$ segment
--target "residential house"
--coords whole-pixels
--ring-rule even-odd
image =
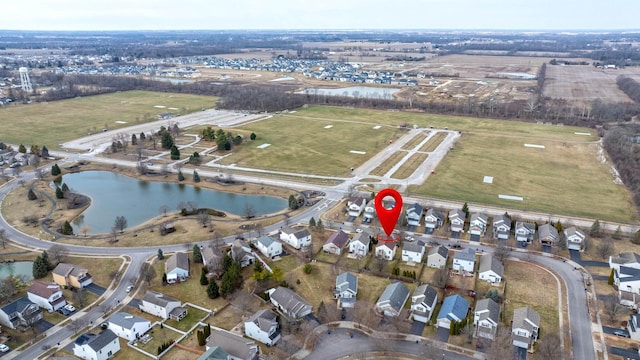
[[[450,211],[448,215],[451,233],[452,237],[459,237],[459,234],[463,232],[463,230],[466,218],[466,213],[459,209],[454,209]]]
[[[413,263],[421,263],[425,253],[425,246],[424,242],[420,241],[413,242],[404,242],[402,249],[402,261]]]
[[[340,255],[342,251],[346,246],[349,242],[349,235],[340,229],[338,232],[335,232],[328,238],[323,246],[323,251],[331,254]]]
[[[445,328],[449,329],[453,321],[460,322],[466,317],[469,309],[469,305],[468,301],[461,296],[456,294],[457,295],[452,295],[445,298],[439,312],[437,316],[437,321],[436,326]]]
[[[144,335],[147,331],[151,329],[151,321],[123,312],[115,312],[108,320],[108,329],[114,332],[118,336],[125,339],[129,342],[133,341]]]
[[[1,307],[0,310],[0,324],[8,327],[12,329],[16,329],[20,327],[28,328],[36,322],[42,319],[42,313],[38,305],[29,300],[27,297],[22,297],[14,301]]]
[[[299,319],[311,313],[312,311],[312,307],[306,300],[289,288],[279,287],[278,288],[269,290],[270,300],[274,306],[286,316],[292,319]]]
[[[228,359],[235,360],[257,360],[259,357],[259,348],[255,341],[245,338],[224,330],[213,330],[210,336],[207,338],[205,348],[206,350],[204,354],[197,358],[199,360],[205,360],[218,359],[210,357],[213,352],[211,349],[218,347],[228,354]]]
[[[50,312],[58,310],[66,305],[66,301],[58,284],[36,280],[29,288],[27,294],[28,299],[34,303]]]
[[[407,225],[410,227],[415,227],[420,226],[420,224],[423,212],[423,207],[416,203],[407,207],[406,212]]]
[[[176,299],[158,292],[152,291],[148,291],[144,296],[139,304],[139,307],[142,312],[148,313],[166,319],[173,319],[179,321],[187,315],[187,309],[183,307],[180,301]]]
[[[584,250],[585,242],[585,234],[575,227],[573,226],[568,228],[564,229],[564,235],[567,247],[570,250],[576,250],[580,251]]]
[[[207,348],[207,349],[203,354],[198,357],[198,360],[223,360],[236,359],[233,357],[231,357],[229,353],[228,353],[223,349],[219,346],[214,346]]]
[[[376,310],[386,316],[399,316],[409,296],[409,290],[403,283],[398,281],[390,284],[387,286],[375,305]]]
[[[506,240],[509,238],[511,229],[511,219],[505,215],[494,217],[492,225],[493,231],[493,238],[501,240]]]
[[[444,268],[446,265],[448,257],[448,251],[447,247],[443,246],[435,246],[430,249],[428,253],[426,262],[428,267],[435,268]]]
[[[614,283],[618,289],[619,292],[628,292],[638,294],[640,294],[640,269],[633,268],[624,266],[620,266],[618,270],[614,270]]]
[[[414,291],[411,300],[412,300],[411,307],[411,315],[414,321],[417,321],[425,323],[429,322],[437,302],[438,295],[437,290],[427,284],[423,284],[418,286]]]
[[[220,250],[218,246],[214,246],[213,244],[207,244],[201,248],[201,253],[204,266],[208,271],[220,276],[223,270],[225,254]]]
[[[238,239],[234,239],[234,240],[231,246],[231,255],[232,259],[234,259],[239,263],[241,267],[251,266],[255,261],[255,257],[251,249],[244,240]]]
[[[348,272],[344,272],[336,277],[336,283],[334,293],[334,298],[338,299],[338,306],[350,308],[354,307],[356,299],[358,287],[358,278],[354,275]]]
[[[348,214],[351,217],[357,217],[361,215],[364,210],[367,203],[367,199],[358,197],[352,197],[354,198],[350,198],[347,202]]]
[[[512,321],[512,342],[515,346],[526,349],[531,353],[533,350],[533,344],[537,341],[540,323],[540,315],[530,307],[523,307],[514,310],[514,313]]]
[[[477,301],[474,316],[474,336],[488,339],[495,340],[500,314],[500,305],[490,298],[486,298]]]
[[[391,242],[379,241],[376,245],[375,256],[389,261],[393,260],[395,256],[397,247],[397,242]]]
[[[433,208],[429,208],[425,214],[425,233],[432,234],[437,228],[441,227],[444,223],[444,216],[440,212]]]
[[[256,241],[256,248],[265,256],[269,258],[273,258],[282,254],[282,243],[272,237],[268,236],[260,236]]]
[[[189,258],[187,254],[183,252],[177,252],[168,258],[165,264],[165,272],[167,275],[167,283],[171,284],[173,283],[185,281],[189,278],[190,274],[190,267]]]
[[[453,259],[453,264],[452,269],[460,271],[464,271],[472,273],[474,272],[475,264],[475,255],[476,257],[475,251],[471,248],[467,248],[460,251],[455,252]]]
[[[362,222],[365,223],[371,223],[375,215],[375,202],[374,200],[370,200],[365,207],[363,215],[363,219]]]
[[[83,288],[89,285],[93,282],[92,278],[87,269],[81,268],[71,264],[65,263],[59,263],[56,267],[52,272],[53,277],[53,281],[59,285],[64,287],[64,286],[76,288]]]
[[[633,252],[624,252],[616,256],[609,256],[609,262],[610,268],[618,270],[620,269],[620,266],[624,266],[632,268],[640,269],[640,255]]]
[[[349,243],[349,253],[357,257],[364,257],[368,253],[370,246],[371,239],[369,233],[365,231],[355,234]]]
[[[105,360],[114,356],[120,349],[120,344],[117,336],[111,331],[107,329],[99,333],[100,334],[87,333],[81,335],[74,341],[73,354],[78,357],[88,360]]]
[[[636,341],[640,341],[640,314],[636,313],[632,313],[628,322],[627,323],[627,329],[631,339]]]
[[[486,254],[480,257],[478,275],[478,279],[486,281],[495,284],[500,283],[502,280],[504,272],[504,267],[502,263],[496,258],[490,254]]]
[[[542,245],[551,246],[557,244],[559,240],[559,236],[558,232],[556,228],[550,224],[546,224],[538,226],[538,238]]]
[[[526,222],[516,221],[515,233],[516,241],[520,244],[528,244],[532,242],[534,238],[535,232],[535,224],[530,223]]]
[[[299,250],[303,247],[311,245],[312,240],[312,236],[308,229],[300,229],[296,230],[288,227],[285,227],[280,230],[280,240]]]
[[[278,322],[277,321],[276,315],[268,310],[264,309],[253,314],[248,320],[244,322],[244,329],[245,335],[251,338],[270,346],[274,345],[279,340],[281,336]]]
[[[488,222],[488,217],[483,213],[473,213],[470,217],[469,227],[470,239],[472,241],[480,241],[480,237],[485,235]]]

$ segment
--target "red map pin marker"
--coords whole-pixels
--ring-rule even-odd
[[[403,204],[401,195],[395,190],[388,188],[382,190],[376,195],[374,203],[378,217],[384,230],[388,237],[390,237],[393,231],[402,210]],[[388,196],[393,198],[395,202],[393,208],[387,209],[382,205],[383,199]]]

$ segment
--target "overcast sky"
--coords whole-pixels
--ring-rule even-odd
[[[469,29],[528,30],[619,30],[640,29],[640,1],[636,0],[413,0],[158,0],[39,0],[18,1],[3,1],[0,29],[7,30],[144,30],[227,29]]]

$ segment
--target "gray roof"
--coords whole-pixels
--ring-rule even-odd
[[[621,283],[640,281],[640,269],[629,267],[623,265],[619,267],[619,271],[617,271],[617,276],[621,285],[623,284]],[[626,288],[624,289],[619,289],[622,290],[626,290]]]
[[[257,239],[257,242],[261,243],[263,246],[268,247],[272,245],[273,243],[278,242],[277,240],[269,236],[262,236]]]
[[[10,303],[5,305],[1,308],[3,312],[4,312],[8,315],[10,315],[17,312],[21,313],[27,308],[32,305],[37,305],[34,303],[25,296],[20,298],[19,298],[14,301]]]
[[[524,228],[528,230],[530,232],[535,231],[535,224],[527,222],[516,221],[516,229]]]
[[[139,317],[123,312],[117,312],[112,315],[108,320],[109,322],[127,329],[131,329],[134,324],[144,322],[151,322],[143,318]]]
[[[486,224],[488,220],[488,216],[483,213],[474,213],[470,215],[470,222],[472,222],[478,220],[479,220]]]
[[[213,330],[207,341],[207,346],[211,347],[218,346],[228,353],[231,356],[243,359],[253,359],[257,358],[257,346],[254,341],[245,338],[226,331]]]
[[[573,226],[565,229],[564,228],[564,233],[566,237],[571,237],[569,236],[575,235],[579,236],[579,237],[584,239],[585,237],[584,233],[580,231],[580,230]]]
[[[443,221],[444,219],[443,215],[435,209],[434,208],[429,208],[425,214],[425,217],[431,216],[435,217],[440,220]]]
[[[226,360],[228,359],[230,355],[223,349],[219,346],[212,346],[207,350],[199,357],[196,359],[201,360]]]
[[[278,287],[271,293],[270,298],[275,301],[283,308],[289,313],[296,314],[302,311],[306,308],[311,308],[311,305],[304,299],[299,295],[292,290],[288,288],[282,287]]]
[[[620,253],[618,257],[612,257],[611,262],[614,263],[620,264],[635,263],[640,263],[640,255],[633,252],[622,252],[624,253]]]
[[[540,225],[538,228],[538,235],[539,239],[551,239],[555,241],[557,241],[559,238],[558,232],[556,228],[549,224],[543,224],[545,225]]]
[[[532,326],[525,320],[529,320],[539,328],[540,322],[540,317],[538,313],[529,307],[523,307],[514,310],[514,313],[512,323],[512,328],[521,328],[526,329],[532,332],[533,330]]]
[[[510,229],[511,227],[511,219],[505,215],[503,213],[503,215],[495,217],[494,216],[493,225],[494,227],[500,225],[504,224],[505,225]]]
[[[355,294],[357,293],[358,285],[358,278],[354,275],[348,272],[344,272],[336,277],[336,290],[342,292],[347,290],[351,290]]]
[[[445,246],[439,245],[441,246],[437,246],[430,249],[428,253],[428,256],[432,255],[436,253],[446,259],[448,258],[448,250]]]
[[[187,254],[183,252],[178,252],[168,258],[165,265],[166,272],[169,272],[177,268],[189,271],[189,259]]]
[[[464,220],[466,216],[466,215],[462,210],[458,209],[454,209],[449,211],[448,217],[451,219],[456,217]]]
[[[89,270],[83,268],[79,268],[74,265],[66,263],[59,263],[56,267],[52,272],[55,274],[60,275],[65,277],[70,276],[78,277],[79,276],[87,273],[88,271]]]
[[[432,287],[431,288],[428,284],[424,284],[419,286],[414,290],[413,297],[420,296],[424,296],[424,298],[422,302],[429,305],[433,304],[434,300],[436,299],[438,294],[436,290]]]
[[[480,257],[479,268],[479,274],[490,270],[502,277],[504,273],[504,267],[502,263],[496,258],[490,254],[486,254]]]
[[[377,303],[379,304],[383,302],[389,302],[390,306],[400,313],[409,295],[409,289],[401,282],[394,282],[386,287],[384,291],[380,297]]]
[[[357,233],[354,235],[351,241],[352,242],[358,241],[362,243],[363,245],[368,247],[371,240],[370,241],[370,236],[368,232],[362,231],[364,232]]]
[[[310,236],[311,235],[308,229],[302,229],[294,232],[294,236],[298,239],[299,239]]]
[[[253,314],[246,322],[253,322],[263,331],[268,333],[274,323],[277,323],[276,316],[271,312],[265,309],[263,309]]]
[[[150,291],[149,291],[143,296],[143,301],[145,301],[162,307],[166,307],[169,302],[176,302],[180,303],[180,301],[176,299],[158,292]]]
[[[334,233],[329,237],[325,243],[325,245],[329,244],[333,244],[337,247],[339,248],[343,248],[348,244],[349,240],[349,236],[344,231],[340,230],[339,231]]]
[[[87,345],[95,351],[99,351],[112,342],[118,338],[111,330],[107,329],[96,335],[92,333],[88,333],[80,335],[75,341],[75,344],[79,346]]]
[[[457,251],[454,255],[454,259],[469,261],[474,261],[475,263],[475,252],[476,251],[471,248],[466,248],[466,249],[459,251]]]
[[[415,241],[417,242],[404,242],[403,247],[403,251],[408,251],[416,253],[420,253],[423,252],[425,246],[424,242],[420,241]]]
[[[489,310],[480,315],[479,320],[483,320],[489,318],[497,324],[499,321],[500,307],[498,303],[493,300],[489,298],[485,298],[476,302],[476,307],[475,312]]]

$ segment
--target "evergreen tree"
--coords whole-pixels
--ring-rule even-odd
[[[141,140],[145,140],[146,138],[146,136],[144,132],[141,132],[139,136],[140,141]]]
[[[65,221],[61,229],[60,228],[60,233],[64,235],[73,235],[73,229],[71,225],[68,221]]]
[[[600,223],[598,219],[596,219],[594,223],[592,225],[590,229],[590,236],[594,237],[598,237],[600,234]]]
[[[174,146],[174,141],[170,132],[169,132],[165,130],[161,132],[161,144],[162,148],[167,149],[172,149],[175,145]]]
[[[254,279],[258,281],[263,280],[267,277],[268,274],[264,271],[264,267],[260,261],[257,261],[254,263],[253,274]]]
[[[204,267],[202,267],[200,279],[200,285],[205,286],[205,285],[209,285],[209,281],[206,276],[206,268]],[[212,281],[213,283],[213,280]]]
[[[184,181],[185,179],[185,178],[181,170],[179,170],[178,175],[178,180],[180,181]]]
[[[30,188],[28,192],[28,199],[31,200],[36,200],[37,198],[36,194],[34,193],[33,189]]]
[[[61,171],[57,163],[53,165],[51,169],[51,174],[52,176],[56,176],[61,174]]]
[[[614,283],[614,269],[612,268],[610,272],[610,274],[608,280],[608,285],[613,285]]]
[[[40,152],[41,157],[46,158],[50,157],[49,156],[49,151],[47,147],[43,145]]]
[[[171,160],[179,160],[180,158],[180,152],[178,148],[174,145],[173,145],[170,150],[171,154],[170,156]]]
[[[206,340],[203,332],[198,330],[197,333],[197,337],[198,345],[200,346],[204,346],[206,342]]]
[[[618,226],[614,233],[613,232],[612,238],[616,240],[618,240],[622,238],[622,231],[620,226]]]
[[[34,262],[33,261],[32,270],[32,274],[34,278],[34,279],[38,279],[42,278],[46,276],[48,272],[47,266],[42,257],[38,256]]]
[[[256,139],[257,137],[257,135],[256,134],[252,132],[250,135],[250,138],[252,141]]]
[[[158,260],[163,260],[164,258],[163,252],[160,248],[159,250],[158,248],[157,255]]]
[[[207,294],[209,298],[214,299],[215,299],[221,296],[220,290],[217,284],[214,280],[213,280],[209,282],[207,289]]]
[[[201,181],[201,180],[197,171],[194,170],[193,175],[193,181],[197,183]]]
[[[65,193],[69,192],[69,188],[67,184],[65,183],[63,183],[61,189],[63,193]]]
[[[223,266],[224,272],[228,272],[231,268],[234,262],[230,255],[225,255],[224,259],[223,260]]]
[[[167,275],[165,271],[163,274],[162,281],[162,283],[165,284],[167,283]]]
[[[196,263],[202,263],[203,261],[202,255],[201,252],[200,248],[197,244],[193,246],[193,262]]]
[[[321,219],[319,218],[316,224],[316,228],[320,231],[324,230],[323,224]]]
[[[204,332],[203,330],[205,337],[205,339],[209,337],[211,334],[211,328],[209,324],[205,324],[204,328]]]
[[[316,222],[314,218],[312,216],[309,221],[309,227],[311,228],[315,228],[316,226]]]
[[[295,210],[298,209],[298,202],[296,198],[292,193],[289,197],[288,201],[289,207],[291,210]]]
[[[25,154],[27,150],[26,151],[26,147],[22,144],[20,144],[18,150],[18,152]]]
[[[631,240],[632,243],[638,245],[640,244],[640,230],[636,231],[638,232],[635,232]]]
[[[558,233],[562,233],[563,229],[563,226],[559,220],[555,225],[555,227],[558,232]]]
[[[63,199],[64,197],[64,193],[60,187],[56,186],[55,194],[57,199]]]
[[[48,254],[45,249],[45,251],[43,251],[40,257],[41,257],[47,269],[48,270],[52,270],[54,267],[51,263],[48,257]]]
[[[465,214],[466,217],[470,216],[469,215],[469,211],[468,204],[465,202],[463,205],[462,209],[461,209]]]
[[[136,144],[137,146],[138,140],[135,133],[133,134],[132,135],[131,140],[131,144],[135,146]]]

